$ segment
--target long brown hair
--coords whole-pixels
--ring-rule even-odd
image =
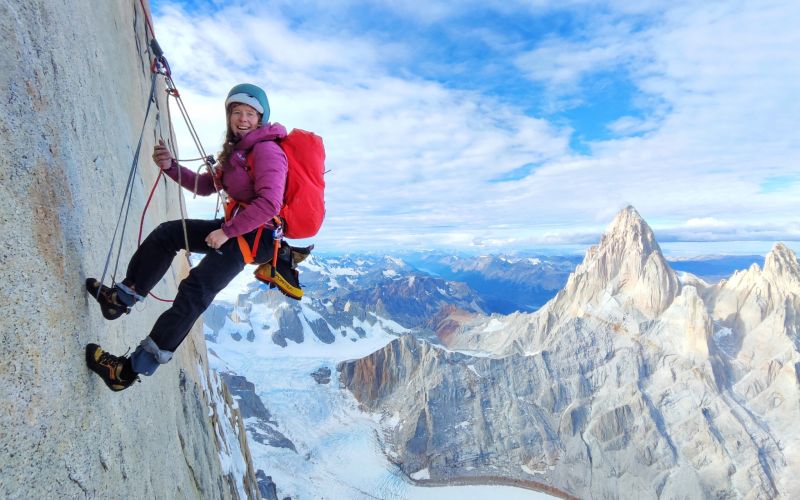
[[[236,138],[230,125],[230,118],[233,105],[229,105],[226,111],[226,131],[225,140],[222,146],[222,150],[218,154],[219,167],[226,163],[230,157],[230,155],[236,142]]]

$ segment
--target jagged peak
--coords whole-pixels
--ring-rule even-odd
[[[606,277],[611,278],[623,268],[631,269],[642,269],[651,260],[657,261],[660,266],[668,268],[664,271],[668,273],[672,272],[668,267],[651,228],[633,206],[629,205],[620,211],[609,225],[598,244],[589,249],[582,265],[586,267],[592,267],[593,261],[602,260],[611,266],[606,268],[607,272]],[[652,255],[656,259],[651,259]]]
[[[680,290],[680,284],[676,274],[667,264],[656,241],[652,230],[637,211],[631,206],[627,206],[617,214],[598,245],[589,248],[583,262],[571,276],[566,288],[569,296],[575,296],[578,303],[594,300],[606,293],[616,294],[625,291],[643,312],[650,316],[659,314],[666,309]]]
[[[607,244],[621,240],[630,244],[634,245],[641,250],[642,254],[646,255],[656,251],[661,254],[661,250],[656,241],[654,233],[650,227],[633,206],[629,205],[616,214],[614,219],[608,227],[602,238],[600,245]]]
[[[800,265],[798,265],[796,254],[783,243],[776,243],[765,259],[764,268],[764,273],[776,277],[785,277],[795,281],[800,280]]]
[[[776,243],[764,260],[763,270],[758,264],[754,263],[745,271],[736,271],[729,279],[721,281],[716,287],[737,293],[747,293],[754,288],[759,291],[757,296],[769,300],[765,303],[772,303],[777,304],[782,303],[785,296],[791,293],[800,295],[800,265],[797,261],[797,255],[783,243]]]

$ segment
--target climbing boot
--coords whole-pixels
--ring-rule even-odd
[[[108,287],[93,278],[88,278],[85,283],[86,289],[89,294],[97,300],[101,307],[101,312],[104,318],[111,320],[117,319],[124,314],[129,314],[132,306],[135,300],[116,286]],[[130,301],[130,304],[125,303]]]
[[[306,258],[310,253],[314,246],[301,248],[293,247],[283,241],[278,253],[277,264],[273,273],[272,262],[261,264],[256,270],[254,274],[257,279],[265,283],[269,284],[270,288],[278,288],[280,292],[286,296],[296,300],[301,300],[304,293],[299,282],[299,273],[296,268],[297,264]]]
[[[113,391],[121,391],[129,387],[138,380],[137,374],[133,372],[126,356],[119,357],[111,354],[105,351],[97,344],[89,343],[86,347],[86,362],[88,367],[102,378],[106,385]]]

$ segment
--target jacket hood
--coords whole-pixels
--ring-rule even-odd
[[[267,123],[252,131],[243,138],[234,146],[234,150],[249,150],[256,144],[260,142],[269,141],[286,137],[287,133],[286,128],[279,123]]]

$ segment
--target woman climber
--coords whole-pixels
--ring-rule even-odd
[[[282,206],[288,166],[286,155],[275,141],[286,136],[286,129],[278,123],[268,123],[270,110],[266,94],[261,88],[251,84],[239,84],[230,91],[225,102],[227,133],[219,159],[216,180],[211,173],[198,174],[178,164],[162,141],[154,147],[153,160],[163,172],[184,187],[201,195],[214,194],[219,184],[231,198],[237,201],[224,220],[185,220],[186,239],[182,220],[161,223],[145,240],[130,259],[125,279],[111,287],[106,287],[94,279],[87,279],[86,288],[97,300],[106,319],[113,320],[128,312],[137,301],[142,301],[168,270],[175,255],[188,244],[188,250],[205,255],[180,284],[173,303],[157,320],[148,335],[130,356],[114,356],[95,344],[86,345],[86,359],[88,367],[100,376],[112,391],[121,391],[132,385],[140,375],[152,375],[159,365],[169,361],[196,321],[216,296],[245,267],[244,245],[239,236],[243,236],[253,253],[255,262],[266,262],[272,258],[274,221]]]

